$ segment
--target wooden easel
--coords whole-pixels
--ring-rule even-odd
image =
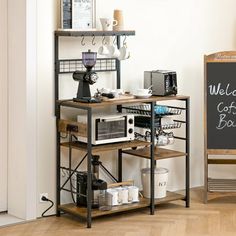
[[[228,104],[230,99],[236,103],[236,99],[229,90],[229,84],[236,89],[236,73],[232,76],[232,79],[234,75],[235,81],[231,83],[229,76],[222,76],[222,84],[218,82],[217,86],[213,87],[209,87],[211,86],[209,81],[213,81],[214,73],[210,73],[210,70],[217,68],[215,77],[219,80],[220,75],[217,71],[222,67],[223,70],[229,66],[236,67],[236,51],[230,51],[226,52],[220,52],[205,56],[204,59],[205,78],[204,85],[204,155],[205,161],[204,166],[205,170],[204,187],[204,202],[207,203],[209,195],[214,192],[214,195],[217,196],[215,192],[219,192],[219,196],[226,195],[230,193],[236,193],[236,180],[212,179],[208,177],[208,165],[213,164],[217,165],[222,164],[236,164],[236,159],[229,159],[209,158],[210,155],[236,155],[236,127],[234,128],[235,132],[235,136],[230,138],[234,138],[235,142],[235,149],[233,145],[225,148],[220,145],[220,148],[218,148],[219,142],[218,143],[213,140],[214,138],[219,141],[220,137],[211,134],[223,133],[228,131],[232,125],[227,123],[226,128],[222,125],[223,122],[221,118],[220,122],[214,127],[217,127],[216,130],[212,130],[212,125],[210,123],[215,121],[208,120],[210,116],[208,117],[209,113],[212,117],[212,113],[208,111],[217,108],[215,115],[217,116],[223,114],[223,105]],[[224,87],[226,83],[225,91],[224,89],[220,90],[220,86]],[[226,119],[229,112],[226,112]],[[222,99],[222,102],[219,102],[219,99]],[[216,88],[212,90],[208,88]],[[226,142],[225,138],[222,142]],[[229,73],[226,69],[226,74]],[[214,98],[216,102],[214,104]],[[224,101],[225,98],[228,101]],[[209,101],[212,99],[213,102]],[[211,98],[215,96],[213,99]],[[235,119],[236,121],[236,114]]]

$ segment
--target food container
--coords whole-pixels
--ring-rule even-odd
[[[166,196],[166,190],[168,178],[168,169],[164,168],[157,168],[155,169],[154,170],[154,175],[155,181],[154,186],[155,184],[154,198],[162,198]],[[142,177],[143,193],[143,194],[145,198],[149,198],[151,197],[150,184],[150,176],[151,172],[150,168],[145,168],[141,170]]]

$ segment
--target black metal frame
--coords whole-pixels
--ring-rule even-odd
[[[75,105],[64,105],[63,102],[58,103],[59,95],[59,74],[61,73],[60,69],[59,50],[59,37],[64,36],[82,37],[87,36],[116,36],[116,40],[118,48],[120,48],[120,37],[126,35],[135,35],[134,31],[109,32],[97,31],[87,31],[83,32],[79,31],[69,31],[71,32],[63,31],[56,31],[55,34],[55,111],[57,128],[56,135],[56,147],[57,145],[56,158],[57,190],[57,204],[56,202],[57,210],[57,216],[60,216],[60,211],[59,207],[61,198],[60,196],[61,190],[73,192],[64,188],[65,183],[61,186],[60,176],[61,166],[61,152],[60,141],[59,122],[61,115],[61,108],[63,106],[85,110],[87,111],[87,153],[74,170],[71,170],[70,174],[67,180],[68,181],[77,170],[81,163],[87,155],[87,167],[88,175],[87,184],[88,188],[87,197],[87,227],[91,229],[92,219],[91,215],[92,211],[92,181],[91,177],[92,169],[92,139],[91,141],[92,133],[91,127],[92,117],[92,108],[90,107]],[[150,211],[152,215],[155,213],[154,190],[154,170],[156,163],[154,156],[154,147],[155,129],[154,125],[155,117],[154,107],[155,105],[155,101],[151,102],[150,101],[151,111],[150,127],[151,133],[151,143],[150,148],[151,158],[150,162],[151,166],[151,182],[150,180],[151,188]],[[178,137],[174,137],[186,141],[186,192],[185,197],[186,207],[189,207],[189,199],[190,201],[189,192],[189,156],[190,158],[189,149],[189,99],[181,99],[185,101],[186,119],[186,138]],[[118,181],[122,182],[122,149],[118,149]],[[121,83],[120,72],[121,68],[120,61],[116,59],[116,62],[117,88],[121,88]],[[121,113],[122,108],[120,104],[117,108]],[[110,71],[114,71],[113,69]]]
[[[108,36],[116,36],[117,47],[120,48],[120,37],[122,36],[135,35],[135,31],[118,31],[120,32],[112,31],[56,31],[54,36],[55,46],[54,50],[55,60],[55,90],[54,88],[55,96],[55,111],[57,128],[56,139],[57,146],[57,150],[56,154],[57,158],[56,162],[57,168],[56,172],[57,176],[56,180],[57,184],[57,216],[60,216],[60,212],[59,207],[61,201],[60,194],[61,190],[68,191],[61,186],[60,176],[61,164],[60,137],[60,133],[58,131],[58,125],[60,118],[61,114],[61,106],[64,104],[57,104],[59,97],[59,74],[68,73],[72,73],[72,65],[70,68],[70,63],[81,63],[81,59],[71,60],[60,60],[59,55],[59,37],[92,37],[99,36],[103,37]],[[87,134],[88,139],[87,144],[87,151],[88,149],[87,158],[87,165],[88,175],[87,184],[88,188],[87,201],[87,227],[90,228],[91,226],[91,214],[92,206],[91,202],[92,198],[91,171],[92,151],[91,136],[91,131],[92,109],[88,108],[81,107],[81,109],[87,110],[87,121],[88,125]],[[115,69],[113,66],[104,68],[102,67],[96,70],[95,66],[95,71],[103,72],[108,71],[116,71],[117,83],[117,89],[121,88],[120,73],[121,66],[119,60],[115,59],[108,58],[106,59],[98,59],[99,62],[104,61],[112,60],[113,61],[115,60]],[[120,182],[122,178],[122,171],[120,171],[122,168],[122,153],[119,149],[118,161],[119,169],[119,173],[118,178]],[[61,68],[61,63],[68,63],[69,66],[68,69],[63,71]],[[74,171],[71,172],[69,178],[66,180],[68,181],[78,168],[80,164],[79,164]],[[77,69],[75,64],[73,69]]]

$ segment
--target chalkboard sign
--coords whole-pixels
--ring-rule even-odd
[[[216,150],[221,150],[236,149],[236,52],[221,52],[223,53],[218,53],[205,57],[205,107],[205,129],[206,136],[205,140],[207,149]],[[222,154],[226,154],[223,151]]]

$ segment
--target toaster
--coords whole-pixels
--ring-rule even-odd
[[[151,86],[152,91],[152,95],[161,96],[176,95],[177,93],[177,76],[175,71],[165,70],[157,70],[153,71],[145,71],[144,74],[144,88],[150,88]]]

